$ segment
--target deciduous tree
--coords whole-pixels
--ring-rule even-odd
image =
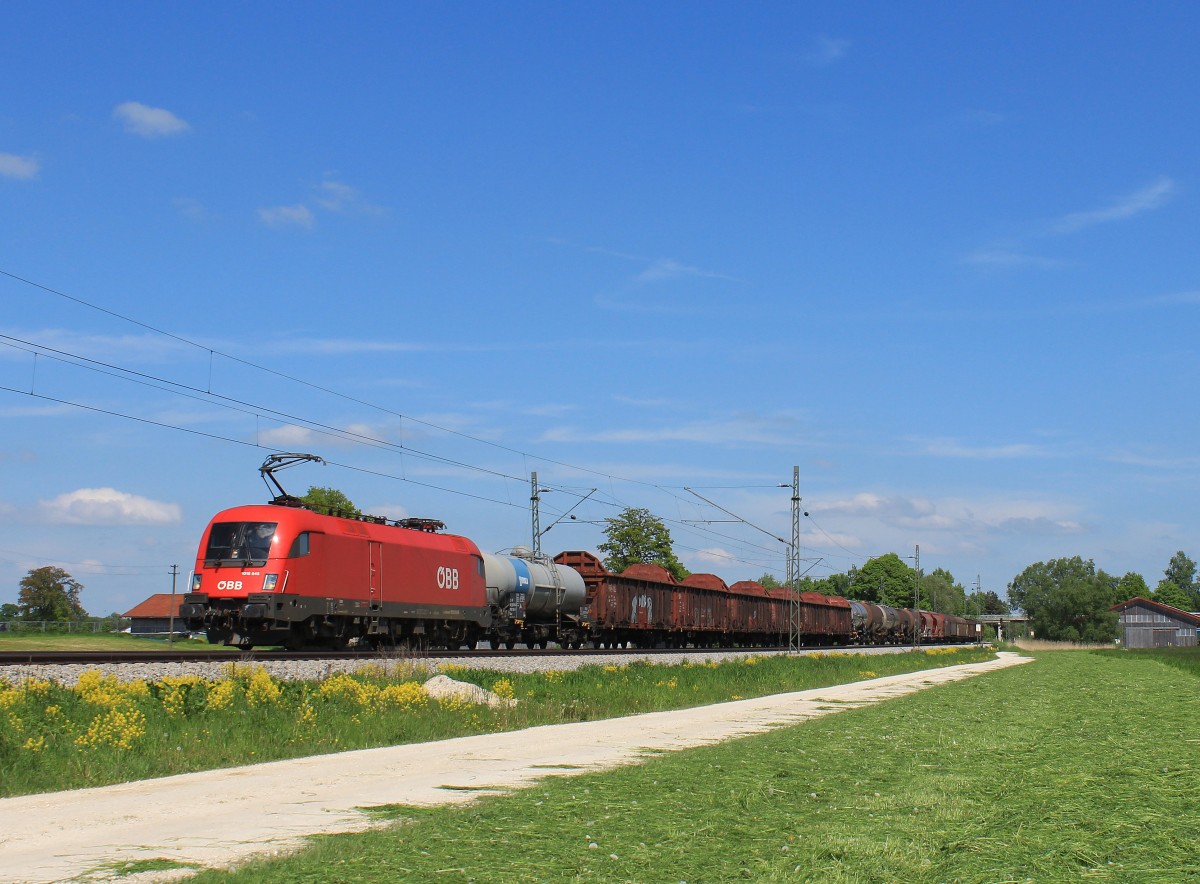
[[[1186,610],[1195,610],[1200,607],[1200,587],[1196,581],[1197,567],[1196,562],[1180,550],[1175,553],[1164,572],[1165,580],[1170,581],[1187,595],[1189,601],[1182,608]]]
[[[1027,614],[1036,637],[1052,640],[1084,642],[1109,642],[1117,637],[1117,614],[1108,609],[1118,600],[1118,580],[1096,569],[1093,561],[1075,557],[1036,563],[1026,568],[1008,587],[1008,598]]]
[[[996,615],[1003,615],[1012,613],[1010,606],[993,591],[973,591],[966,599],[966,609],[969,615],[989,614]]]
[[[80,602],[80,593],[84,586],[63,569],[51,565],[32,570],[20,582],[18,605],[20,620],[70,621],[87,615]]]
[[[1143,576],[1135,572],[1127,572],[1120,580],[1117,585],[1118,595],[1121,596],[1120,601],[1125,601],[1137,597],[1149,599],[1153,596]]]
[[[914,569],[910,567],[895,553],[888,553],[869,560],[853,573],[853,583],[849,586],[854,598],[897,607],[913,608],[917,589]]]
[[[355,517],[360,516],[361,512],[343,492],[337,489],[327,487],[311,486],[308,491],[301,499],[305,505],[317,512],[324,513],[334,513],[342,515]]]
[[[1164,579],[1160,581],[1152,596],[1152,600],[1186,611],[1192,610],[1191,604],[1192,600],[1190,595],[1172,581]]]
[[[607,538],[606,542],[599,544],[598,549],[604,554],[603,563],[610,571],[618,572],[635,563],[657,564],[663,566],[677,579],[682,580],[689,573],[673,552],[672,540],[669,530],[663,521],[643,508],[626,508],[617,517],[607,518],[604,532]]]
[[[939,567],[932,572],[921,577],[921,608],[943,613],[963,614],[966,606],[966,594],[963,585],[957,582],[948,570]]]

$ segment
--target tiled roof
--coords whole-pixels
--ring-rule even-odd
[[[174,595],[174,611],[172,611],[172,594],[164,593],[152,595],[121,616],[129,618],[167,618],[179,615],[179,608],[183,600],[183,593]]]
[[[1123,611],[1131,607],[1143,607],[1170,617],[1200,627],[1200,615],[1190,613],[1166,604],[1139,597],[1134,598],[1110,607],[1111,611]]]

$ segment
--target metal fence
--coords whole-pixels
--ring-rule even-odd
[[[0,632],[15,634],[35,633],[54,634],[99,634],[120,632],[129,628],[132,620],[122,617],[106,617],[71,621],[37,621],[15,620],[0,621]]]

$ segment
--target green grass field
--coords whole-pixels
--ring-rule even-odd
[[[868,656],[846,652],[799,656],[750,656],[721,663],[594,665],[574,670],[516,674],[487,669],[445,668],[446,673],[517,701],[514,706],[490,707],[428,697],[420,685],[433,674],[419,659],[382,658],[354,676],[334,674],[319,682],[278,681],[254,664],[231,664],[213,679],[187,675],[124,683],[95,671],[83,674],[73,688],[32,679],[19,686],[0,683],[0,796],[83,787],[293,757],[604,718],[829,685],[993,657],[991,647]]]
[[[228,873],[204,872],[196,882],[539,882],[582,881],[663,884],[739,881],[910,882],[1184,881],[1200,879],[1195,820],[1200,784],[1200,745],[1196,723],[1197,675],[1152,654],[1074,652],[1039,653],[1035,662],[758,736],[654,758],[642,765],[603,773],[547,780],[537,787],[459,808],[382,810],[403,821],[370,834],[326,837],[298,855]]]
[[[211,651],[237,656],[241,653],[236,650],[198,640],[177,640],[169,645],[165,640],[141,638],[125,634],[97,633],[78,633],[2,632],[0,636],[0,651],[134,651],[138,650],[163,651],[172,646],[192,652]]]

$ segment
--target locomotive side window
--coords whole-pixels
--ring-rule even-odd
[[[310,549],[310,536],[309,532],[301,532],[293,542],[288,554],[288,558],[296,558],[309,555]]]
[[[256,562],[266,563],[278,523],[271,522],[231,522],[218,523],[213,526],[205,556],[206,563],[227,563],[236,564]]]

